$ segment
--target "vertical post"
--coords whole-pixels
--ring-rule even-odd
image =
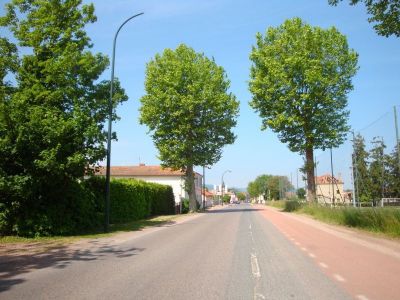
[[[224,183],[222,179],[221,184],[221,203],[223,207],[224,203],[224,197],[223,199],[224,193]]]
[[[359,202],[358,195],[359,190],[358,183],[358,176],[357,159],[357,155],[355,145],[355,135],[354,131],[352,131],[353,141],[353,155],[352,160],[353,164],[354,180],[355,188],[354,190],[355,202]]]
[[[317,160],[315,155],[314,157],[314,181],[315,193],[315,197],[314,201],[318,204],[319,203],[317,193],[318,193],[317,188]]]
[[[333,167],[333,163],[332,146],[330,149],[330,154],[331,170],[331,177],[332,193],[332,204],[335,205],[335,191],[334,176]]]
[[[202,186],[203,192],[203,211],[205,211],[206,196],[205,193],[205,166],[203,166],[203,188]]]
[[[292,171],[290,174],[290,181],[291,185],[290,189],[291,193],[293,192],[293,188],[292,175]]]
[[[112,62],[111,73],[110,92],[110,96],[108,106],[108,124],[107,145],[107,149],[106,153],[107,157],[106,176],[105,199],[105,208],[104,232],[108,232],[109,228],[110,210],[110,172],[111,150],[111,141],[112,121],[113,103],[112,98],[113,100],[113,86],[115,63],[115,55],[116,43],[118,35],[122,27],[129,21],[134,18],[143,14],[144,13],[139,13],[126,19],[120,26],[115,34],[113,42]]]
[[[355,190],[354,185],[355,187],[354,182],[355,178],[354,174],[354,170],[353,157],[352,160],[351,175],[352,191],[353,189],[352,195],[352,199],[353,207],[356,207],[355,196]]]
[[[400,144],[399,133],[398,126],[397,115],[397,111],[396,106],[393,107],[394,111],[394,119],[395,123],[396,139],[397,150],[398,168],[400,174]]]
[[[382,136],[381,139],[381,144],[382,148],[381,157],[382,163],[381,178],[382,176],[381,183],[381,202],[383,203],[384,194],[385,182],[385,177],[384,179],[385,174],[385,170],[384,155],[384,151],[383,147],[384,141]]]
[[[120,27],[115,35],[113,42],[112,63],[111,71],[110,88],[110,97],[108,105],[108,123],[107,146],[107,155],[106,178],[106,186],[105,190],[106,194],[105,205],[105,218],[104,231],[107,232],[109,231],[109,226],[110,204],[110,172],[111,150],[112,120],[113,104],[112,100],[113,96],[113,82],[114,78],[115,58],[115,52],[117,36],[119,31],[121,27]]]

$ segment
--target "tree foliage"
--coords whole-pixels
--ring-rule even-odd
[[[8,31],[17,42],[18,47],[29,49],[22,56],[16,47],[3,36],[0,40],[1,62],[0,73],[2,80],[0,104],[0,195],[6,223],[12,225],[11,231],[17,231],[19,226],[41,222],[40,218],[50,219],[46,213],[61,203],[65,206],[74,206],[74,197],[67,198],[67,191],[75,185],[78,178],[82,178],[86,172],[90,172],[89,166],[95,164],[105,156],[103,124],[107,117],[109,82],[105,81],[99,82],[100,76],[109,64],[108,57],[99,53],[95,54],[90,51],[92,44],[84,29],[85,25],[96,21],[93,5],[82,5],[80,0],[55,0],[51,1],[29,0],[14,0],[6,5],[6,14],[0,18],[2,32]],[[127,98],[117,81],[113,107]],[[5,81],[6,76],[10,74],[16,78],[14,84]],[[61,211],[52,219],[61,217]]]
[[[261,195],[266,199],[270,200],[274,199],[276,200],[284,198],[287,191],[293,190],[293,187],[289,180],[286,176],[269,175],[263,174],[265,175],[260,175],[253,181],[248,183],[247,191],[252,198],[257,197]]]
[[[306,155],[307,176],[309,196],[315,200],[315,194],[313,153],[314,149],[323,149],[340,145],[344,141],[348,128],[347,94],[353,88],[351,78],[355,75],[357,68],[357,54],[348,47],[346,38],[334,27],[325,30],[321,28],[308,25],[298,18],[285,21],[281,26],[268,28],[264,36],[259,33],[256,36],[256,44],[252,49],[250,56],[252,63],[250,77],[249,88],[253,96],[250,104],[259,114],[262,119],[262,130],[269,128],[278,134],[279,139],[288,146],[291,151],[299,152]]]
[[[357,201],[366,202],[376,202],[382,198],[400,198],[400,182],[399,169],[397,157],[397,146],[393,149],[392,153],[388,154],[385,153],[386,145],[381,137],[375,137],[371,142],[373,147],[369,150],[366,150],[365,139],[358,133],[353,141],[353,164],[355,195]]]
[[[154,59],[147,64],[145,84],[146,93],[141,99],[140,122],[147,125],[157,148],[163,166],[186,171],[186,186],[190,199],[190,209],[195,211],[196,207],[194,189],[193,166],[213,165],[221,158],[223,146],[234,142],[235,136],[231,129],[236,125],[239,104],[234,95],[228,92],[230,83],[223,68],[217,65],[214,61],[182,44],[178,46],[175,50],[167,49],[161,54],[157,54]]]
[[[368,14],[372,16],[367,20],[371,23],[374,23],[374,29],[379,35],[387,37],[393,35],[400,37],[400,0],[349,0],[351,5],[355,5],[361,2],[363,2],[367,9]],[[328,0],[329,4],[337,6],[336,5],[343,0]]]
[[[369,201],[371,196],[370,194],[371,180],[369,176],[368,167],[369,154],[366,148],[365,141],[363,137],[358,133],[353,141],[353,162],[355,186],[355,192],[356,198],[362,201]]]

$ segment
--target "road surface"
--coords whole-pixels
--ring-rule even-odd
[[[374,247],[376,240],[365,240],[305,218],[282,213],[270,208],[242,204],[228,206],[205,213],[187,217],[176,223],[132,233],[127,233],[113,237],[87,241],[57,249],[53,249],[41,254],[15,256],[11,253],[0,258],[0,299],[223,299],[400,299],[400,256],[396,243],[380,244]]]

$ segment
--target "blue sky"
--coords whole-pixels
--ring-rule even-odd
[[[279,26],[286,18],[299,17],[310,24],[325,28],[334,26],[347,36],[350,47],[358,51],[360,69],[354,79],[354,91],[349,94],[350,125],[357,131],[373,124],[361,132],[370,140],[373,135],[383,135],[390,148],[394,145],[393,105],[400,105],[400,38],[378,36],[367,21],[367,15],[363,5],[351,6],[345,1],[336,7],[329,6],[326,0],[255,0],[251,1],[203,0],[150,0],[142,1],[120,0],[95,0],[95,5],[98,21],[88,26],[87,30],[94,44],[93,50],[111,55],[113,35],[120,24],[129,16],[141,12],[145,13],[124,26],[118,38],[115,75],[119,78],[129,97],[129,101],[118,107],[118,113],[121,118],[112,128],[117,131],[119,141],[112,144],[112,165],[136,165],[140,161],[149,165],[159,164],[156,150],[146,128],[138,123],[139,98],[144,94],[144,75],[146,62],[166,48],[174,48],[182,42],[215,59],[216,63],[224,67],[231,82],[231,90],[240,102],[240,116],[235,131],[237,138],[235,143],[224,148],[222,159],[206,173],[207,184],[219,183],[223,172],[229,168],[233,172],[225,175],[225,181],[228,186],[244,187],[259,174],[293,175],[293,182],[296,186],[296,171],[302,164],[301,156],[288,150],[286,145],[281,143],[273,132],[260,130],[261,120],[248,104],[251,97],[248,88],[250,62],[249,54],[257,32],[264,32],[270,26]],[[350,181],[349,160],[351,147],[349,142],[338,150],[334,150],[335,174],[340,171],[348,186]],[[328,153],[316,153],[320,160],[318,174],[330,172]],[[106,70],[103,78],[110,78],[110,70]]]

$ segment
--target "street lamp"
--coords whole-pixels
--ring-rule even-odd
[[[104,231],[108,233],[109,227],[110,203],[110,171],[111,149],[111,140],[112,122],[113,102],[112,104],[113,90],[114,71],[115,63],[115,56],[116,42],[118,34],[121,29],[126,23],[132,19],[141,15],[145,13],[140,13],[135,15],[134,15],[127,19],[121,24],[116,33],[114,37],[113,45],[112,62],[111,74],[110,91],[110,96],[108,106],[108,124],[107,147],[107,156],[106,177],[105,200],[105,218]]]
[[[221,179],[221,203],[223,207],[223,203],[224,189],[224,181],[223,179],[225,174],[227,173],[231,173],[231,170],[227,170],[223,172]]]

